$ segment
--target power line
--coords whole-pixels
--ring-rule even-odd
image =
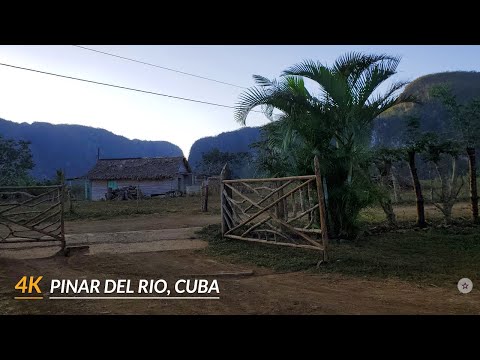
[[[99,82],[91,80],[78,78],[65,75],[57,74],[34,69],[11,65],[10,64],[0,63],[1,66],[3,66],[34,72],[53,76],[75,80],[100,85],[128,90],[143,93],[166,97],[181,100],[210,105],[219,107],[230,108],[234,109],[236,107],[232,106],[226,105],[209,102],[171,95],[149,91],[117,85],[107,83]],[[251,110],[257,112],[262,112],[260,111]]]
[[[125,60],[134,62],[154,67],[174,72],[189,76],[190,76],[218,83],[235,87],[244,89],[248,89],[245,87],[230,83],[214,79],[186,72],[170,68],[154,64],[131,58],[118,55],[82,46],[76,45],[72,45],[72,46],[86,50],[118,58]]]

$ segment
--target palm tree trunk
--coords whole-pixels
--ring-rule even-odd
[[[474,223],[479,223],[479,212],[478,201],[479,199],[477,189],[476,166],[476,155],[474,147],[467,147],[466,151],[467,151],[469,162],[470,187],[471,205],[472,215]]]
[[[415,159],[415,151],[408,151],[408,161],[413,183],[414,188],[416,196],[417,218],[417,226],[422,227],[426,227],[425,215],[424,204],[424,199],[422,193],[421,185],[418,176]]]

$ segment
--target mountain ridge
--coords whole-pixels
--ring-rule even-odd
[[[11,138],[17,140],[27,140],[31,142],[30,148],[32,153],[35,166],[31,172],[32,176],[38,180],[48,179],[54,177],[56,168],[65,170],[66,177],[77,177],[85,175],[96,162],[98,148],[100,148],[100,157],[142,157],[165,156],[182,156],[183,152],[178,146],[167,141],[150,141],[134,139],[132,140],[102,128],[96,128],[82,125],[58,124],[52,124],[45,122],[34,122],[30,124],[26,122],[18,123],[0,118],[0,134],[5,138]]]

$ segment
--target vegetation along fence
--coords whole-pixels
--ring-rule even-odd
[[[64,200],[65,188],[61,185],[53,186],[19,187],[0,187],[0,244],[31,242],[59,241],[63,249],[65,245],[64,218]]]
[[[326,214],[323,188],[318,159],[315,157],[315,175],[285,177],[281,178],[243,179],[231,180],[228,165],[224,167],[221,174],[221,195],[222,235],[226,238],[302,248],[318,250],[323,251],[323,260],[327,261],[328,235],[326,221]]]

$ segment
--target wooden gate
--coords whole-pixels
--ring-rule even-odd
[[[315,175],[299,176],[278,178],[246,179],[231,180],[227,164],[222,171],[221,178],[221,195],[222,235],[226,238],[318,250],[323,251],[323,260],[327,261],[328,235],[323,187],[318,158],[315,156]]]
[[[17,187],[0,187],[0,244],[4,244],[28,242],[60,241],[63,250],[65,246],[64,219],[64,196],[65,192],[63,186],[59,185],[57,186]]]

